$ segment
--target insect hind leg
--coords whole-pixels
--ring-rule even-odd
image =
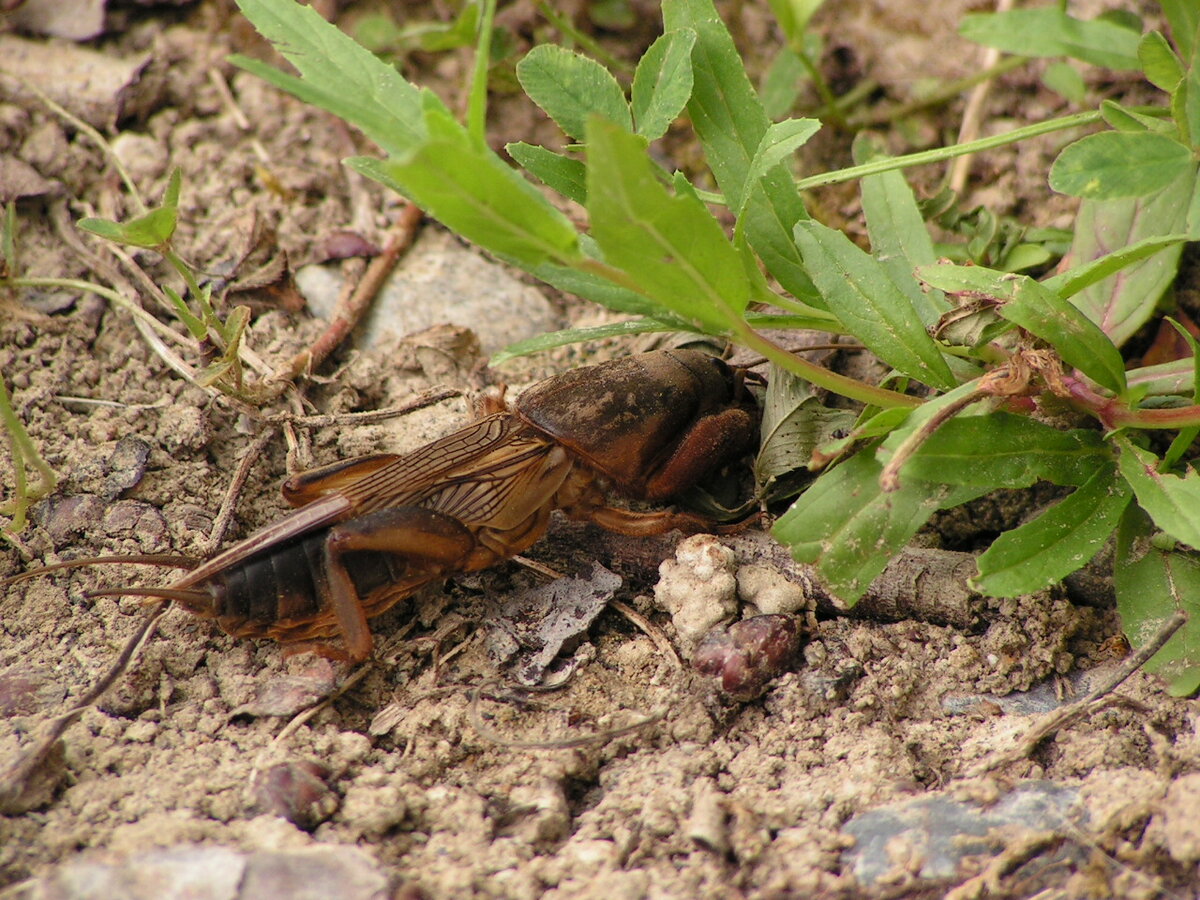
[[[460,521],[442,513],[418,507],[396,507],[375,511],[330,527],[324,546],[324,553],[329,607],[341,631],[350,660],[359,662],[371,654],[373,643],[367,621],[367,613],[343,557],[349,553],[370,551],[403,556],[415,570],[425,570],[421,578],[413,578],[417,586],[460,568],[477,546],[476,537]],[[391,599],[394,603],[405,595],[398,590]]]

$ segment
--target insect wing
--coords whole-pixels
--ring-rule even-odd
[[[515,524],[546,503],[562,479],[551,475],[555,470],[563,471],[569,465],[565,453],[539,436],[527,432],[510,437],[491,451],[474,460],[468,469],[447,475],[437,484],[430,487],[421,498],[408,501],[451,515],[465,523],[486,524],[494,527]]]
[[[509,413],[499,413],[479,420],[402,456],[393,462],[344,487],[341,492],[351,503],[358,515],[384,508],[409,505],[424,506],[423,500],[444,487],[448,479],[472,477],[476,462],[501,446],[519,426]]]
[[[192,570],[173,587],[179,589],[202,583],[219,573],[270,548],[343,520],[354,511],[350,499],[340,494],[331,494],[317,499],[293,513],[263,528]]]

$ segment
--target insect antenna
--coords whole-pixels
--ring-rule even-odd
[[[98,564],[123,563],[141,564],[189,569],[197,566],[202,561],[191,557],[169,554],[148,554],[140,555],[92,557],[61,562],[38,567],[0,580],[0,588],[4,588],[45,574],[52,571],[89,566]]]
[[[180,589],[174,589],[166,587],[131,588],[127,587],[85,592],[84,596],[90,599],[105,597],[140,596],[150,598],[176,600],[188,608],[211,601],[210,595],[203,591]]]

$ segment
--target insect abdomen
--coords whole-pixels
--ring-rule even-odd
[[[329,584],[323,553],[329,530],[320,531],[272,548],[216,575],[205,585],[212,599],[212,614],[225,632],[235,635],[264,635],[271,632],[298,629],[308,637],[317,637],[334,630],[334,617],[323,586]],[[386,553],[363,552],[346,555],[346,568],[361,598],[380,586],[396,580],[404,568],[404,561]]]

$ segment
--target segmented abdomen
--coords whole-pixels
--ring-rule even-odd
[[[219,573],[197,588],[206,589],[212,598],[211,614],[223,630],[234,636],[276,636],[283,638],[292,632],[300,639],[330,636],[338,631],[328,599],[328,580],[323,552],[329,529],[323,529],[298,539],[274,546]],[[346,555],[343,559],[359,598],[366,598],[377,588],[400,581],[407,567],[405,561],[396,555],[374,552],[359,552]]]

